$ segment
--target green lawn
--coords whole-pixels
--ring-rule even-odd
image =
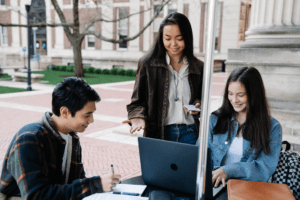
[[[2,74],[0,74],[0,79],[11,79],[11,76],[6,73]]]
[[[113,75],[101,74],[93,74],[85,73],[85,76],[87,76],[87,78],[81,78],[91,85],[94,84],[108,83],[119,82],[135,80],[135,76],[132,77],[128,76]],[[44,77],[39,80],[43,81],[49,81],[46,84],[56,85],[67,77],[70,76],[74,76],[74,72],[66,72],[49,70],[46,70],[42,71],[35,71],[31,73],[42,74],[46,75]]]
[[[21,92],[26,91],[26,89],[15,88],[9,87],[0,86],[0,94],[8,93]]]

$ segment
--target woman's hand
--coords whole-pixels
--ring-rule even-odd
[[[113,186],[114,186],[119,183],[120,183],[120,181],[121,175],[117,174],[106,174],[101,177],[101,181],[102,187],[104,192],[107,192],[112,191]]]
[[[223,187],[225,187],[225,180],[227,179],[227,175],[225,171],[221,168],[218,168],[218,169],[212,172],[212,180],[213,184],[215,181],[215,183],[214,187],[218,187],[220,182],[222,182]]]
[[[121,123],[131,123],[130,133],[132,134],[133,133],[136,131],[138,131],[142,129],[145,129],[145,120],[141,118],[134,118],[130,120],[126,120]]]
[[[194,115],[196,115],[200,112],[198,111],[194,111],[188,110],[184,105],[183,107],[189,114]],[[200,109],[201,108],[201,104],[200,103],[196,103],[195,106],[195,108],[199,108]]]

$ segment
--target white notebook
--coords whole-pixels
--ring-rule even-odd
[[[95,194],[94,194],[84,198],[83,200],[147,200],[150,198],[146,197],[136,196],[124,195],[120,195],[108,193],[97,193]]]
[[[147,186],[146,185],[142,185],[124,184],[117,184],[115,189],[113,190],[121,193],[121,194],[112,194],[112,192],[102,193],[97,193],[84,198],[83,200],[147,200],[150,198],[146,197],[141,197],[142,193],[143,193]],[[131,193],[135,193],[139,194],[139,196],[123,195],[122,194],[124,192]]]

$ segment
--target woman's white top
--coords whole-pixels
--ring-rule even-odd
[[[243,150],[243,137],[235,137],[232,142],[230,146],[228,151],[222,161],[221,166],[227,165],[233,163],[240,162],[241,158],[242,158]]]
[[[177,124],[194,124],[194,120],[193,117],[184,110],[183,105],[189,104],[190,98],[191,98],[191,94],[190,87],[188,79],[188,62],[185,56],[183,59],[183,63],[184,63],[181,67],[179,72],[176,72],[171,65],[169,57],[167,53],[166,58],[169,70],[169,91],[168,96],[169,102],[169,106],[167,114],[164,125]],[[179,98],[176,102],[175,99],[177,97]],[[177,92],[177,96],[176,95]]]

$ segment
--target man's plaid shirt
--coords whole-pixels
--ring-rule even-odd
[[[47,199],[52,200],[79,200],[94,193],[103,192],[100,176],[90,178],[86,178],[82,162],[81,147],[78,136],[75,132],[71,132],[72,140],[72,153],[69,178],[68,184],[65,184],[65,178],[62,174],[62,160],[66,142],[59,134],[51,118],[51,114],[47,112],[40,121],[26,125],[15,135],[9,147],[4,160],[1,178],[0,192],[10,196],[22,196],[22,199],[35,200],[39,199],[43,200]]]

